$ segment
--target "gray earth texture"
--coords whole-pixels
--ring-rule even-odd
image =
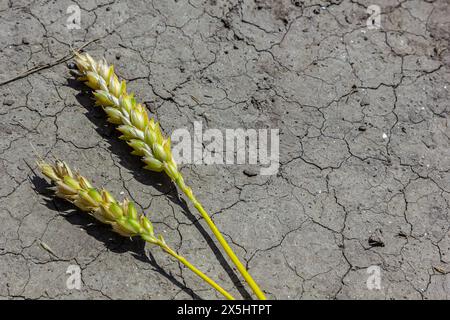
[[[104,56],[137,97],[160,122],[166,135],[181,127],[193,131],[193,123],[201,122],[204,129],[279,129],[279,170],[274,175],[260,175],[260,165],[242,164],[215,165],[185,164],[181,170],[186,180],[249,271],[270,299],[450,299],[450,125],[450,2],[446,0],[260,0],[12,1],[0,0],[0,297],[4,299],[218,299],[222,297],[187,269],[155,247],[143,243],[140,239],[122,238],[70,204],[56,198],[36,167],[37,157],[62,159],[94,182],[120,198],[129,197],[154,222],[155,228],[175,249],[240,299],[253,296],[193,207],[165,176],[144,170],[138,157],[134,157],[99,107],[94,106],[90,92],[69,73],[73,66],[72,49],[82,48],[97,59]],[[69,280],[73,268],[79,267],[82,282],[77,290]],[[368,7],[380,8],[379,25]]]

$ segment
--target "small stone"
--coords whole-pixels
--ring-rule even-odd
[[[401,231],[399,231],[397,235],[398,237],[407,238],[408,238],[408,236],[405,232]]]
[[[438,272],[442,274],[446,274],[448,273],[443,267],[439,266],[433,266],[433,269]]]
[[[73,62],[68,62],[67,65],[68,68],[74,70],[72,69],[77,69],[77,67],[75,63]]]
[[[360,102],[360,106],[366,106],[370,104],[368,100],[368,98],[364,97],[363,97]]]
[[[9,106],[13,105],[15,101],[11,99],[7,99],[3,101],[3,105],[5,105]]]
[[[30,43],[28,39],[24,37],[23,39],[22,37],[22,44],[27,45]]]
[[[357,129],[362,132],[363,132],[367,130],[367,127],[365,126],[361,126]]]
[[[376,229],[374,233],[369,237],[368,242],[371,247],[384,247],[385,245],[383,237],[382,230],[380,229]]]
[[[120,61],[121,55],[120,53],[116,53],[115,57],[118,61],[119,59]]]
[[[255,170],[251,169],[246,169],[243,172],[246,176],[250,177],[257,176],[257,172]]]

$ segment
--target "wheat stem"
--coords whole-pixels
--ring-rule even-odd
[[[203,273],[199,270],[183,257],[179,255],[169,247],[162,247],[167,253],[175,258],[185,265],[188,268],[205,281],[229,300],[234,300],[234,297],[232,296],[226,291],[216,283]]]
[[[196,198],[192,192],[191,193],[187,192],[186,186],[181,182],[176,181],[178,186],[189,199],[204,219],[216,238],[223,248],[226,253],[235,265],[241,274],[252,289],[255,294],[261,301],[266,299],[264,294],[256,283],[247,271],[244,265],[240,261],[234,252],[230,247],[225,239],[210,217],[201,204]]]
[[[120,81],[114,71],[113,65],[109,66],[105,60],[95,61],[88,53],[77,54],[75,59],[78,69],[76,73],[80,80],[85,82],[94,92],[96,104],[102,106],[108,117],[109,122],[118,125],[117,129],[123,134],[119,138],[126,141],[135,150],[131,153],[142,157],[142,161],[146,164],[145,169],[160,172],[164,171],[176,184],[188,198],[206,222],[224,250],[255,294],[261,300],[266,299],[264,294],[235,254],[208,214],[194,195],[191,188],[187,186],[173,158],[170,145],[170,140],[163,137],[158,123],[148,117],[146,109],[134,99],[133,94],[127,94],[125,80]]]
[[[148,243],[158,246],[165,252],[179,261],[229,300],[234,300],[233,296],[231,295],[219,285],[198,269],[182,256],[176,253],[165,241],[161,235],[156,236],[151,222],[144,214],[138,214],[134,204],[127,199],[120,202],[116,201],[108,191],[104,190],[99,191],[92,186],[89,180],[77,173],[74,174],[67,164],[61,161],[57,160],[53,166],[43,161],[38,162],[38,166],[42,173],[52,181],[56,186],[56,195],[61,198],[71,202],[83,211],[87,212],[101,222],[111,225],[114,231],[123,236],[129,237],[138,236]]]

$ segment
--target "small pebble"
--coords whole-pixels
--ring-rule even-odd
[[[385,243],[383,237],[383,233],[381,229],[376,229],[374,233],[369,237],[368,242],[371,247],[384,247],[385,245]]]
[[[251,177],[258,175],[256,174],[258,173],[254,170],[250,169],[245,169],[243,172],[246,176]]]
[[[7,99],[3,101],[3,105],[5,105],[9,106],[13,105],[15,101],[11,99]]]
[[[116,53],[115,57],[118,61],[119,59],[120,61],[121,55],[120,53]]]
[[[362,106],[366,106],[370,104],[368,100],[368,98],[364,97],[363,97],[360,102],[361,107]]]

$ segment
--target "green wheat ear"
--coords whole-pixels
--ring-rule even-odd
[[[172,156],[170,141],[162,135],[159,124],[153,118],[149,119],[146,109],[136,101],[132,94],[127,93],[125,80],[120,81],[114,71],[114,67],[108,65],[105,59],[96,62],[88,53],[76,54],[75,62],[78,68],[78,79],[85,82],[88,86],[94,90],[94,95],[97,105],[102,106],[108,117],[108,121],[116,125],[118,130],[123,134],[119,138],[126,141],[133,150],[133,154],[141,157],[146,169],[159,172],[164,171],[188,198],[206,222],[218,241],[256,295],[260,299],[266,299],[264,294],[240,261],[199,201],[195,197],[191,188],[187,186]]]
[[[228,299],[235,300],[230,294],[189,262],[183,257],[176,253],[165,241],[161,235],[156,236],[151,221],[144,215],[138,213],[134,203],[126,199],[119,203],[109,192],[104,189],[100,191],[92,186],[88,179],[77,173],[73,174],[67,163],[57,160],[53,166],[43,161],[38,162],[38,166],[41,172],[56,185],[56,195],[59,197],[72,203],[83,211],[87,212],[102,223],[111,225],[114,231],[123,236],[130,237],[138,236],[149,243],[158,246],[164,251],[182,263],[220,293]]]

